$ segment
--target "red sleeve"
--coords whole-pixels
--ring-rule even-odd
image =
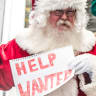
[[[25,51],[20,48],[16,42],[14,38],[13,40],[9,42],[6,44],[2,44],[0,47],[0,90],[7,90],[11,89],[14,85],[14,83],[12,75],[11,68],[9,62],[9,60],[18,58],[28,56],[30,55]]]
[[[9,52],[11,54],[9,51],[9,48],[10,44],[9,43],[7,44],[2,44],[0,47],[0,90],[10,90],[8,89],[12,88],[13,84],[14,85],[13,81],[10,67],[9,62],[9,54],[8,56]]]

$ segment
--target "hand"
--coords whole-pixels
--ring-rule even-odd
[[[94,56],[90,54],[84,54],[82,55],[77,56],[74,58],[75,59],[71,61],[69,65],[69,68],[73,69],[74,67],[76,76],[77,74],[81,74],[85,72],[89,73],[89,75],[92,75],[92,64],[94,63],[94,59],[95,61],[96,64],[96,56]],[[94,58],[94,57],[95,57],[95,58]]]

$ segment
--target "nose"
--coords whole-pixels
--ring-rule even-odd
[[[62,18],[60,19],[67,20],[67,15],[64,13],[61,17]]]

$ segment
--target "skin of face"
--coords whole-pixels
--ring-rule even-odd
[[[49,23],[53,26],[51,27],[56,28],[61,31],[65,30],[65,31],[70,29],[74,26],[74,22],[76,18],[76,13],[74,13],[74,15],[72,15],[73,13],[72,12],[73,10],[69,8],[63,10],[61,10],[66,12],[62,13],[61,17],[60,15],[59,17],[57,12],[57,16],[55,11],[51,11],[50,14],[49,19],[48,17]],[[62,24],[57,25],[57,24],[59,20],[61,20],[65,22],[67,21],[69,24],[64,24],[66,23]],[[68,16],[68,14],[70,15],[71,14],[71,16]],[[61,11],[60,9],[59,11]],[[71,11],[70,12],[70,10],[71,10]],[[68,12],[69,12],[70,13],[68,13]],[[70,27],[70,25],[71,25],[71,26]]]

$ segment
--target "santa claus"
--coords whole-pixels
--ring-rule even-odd
[[[10,41],[6,44],[2,44],[0,47],[0,89],[3,90],[7,90],[11,89],[14,85],[14,83],[10,67],[9,60],[27,56],[31,56],[30,55],[44,52],[58,48],[64,47],[70,45],[72,45],[74,52],[76,56],[69,64],[71,69],[75,67],[75,77],[68,82],[64,85],[53,92],[47,95],[48,96],[96,96],[96,91],[95,93],[96,87],[96,40],[94,34],[86,29],[86,27],[88,20],[88,16],[85,9],[86,9],[87,5],[86,4],[87,0],[39,0],[35,2],[34,11],[31,12],[30,19],[30,25],[28,29],[24,32],[22,32],[16,36],[16,38]]]

